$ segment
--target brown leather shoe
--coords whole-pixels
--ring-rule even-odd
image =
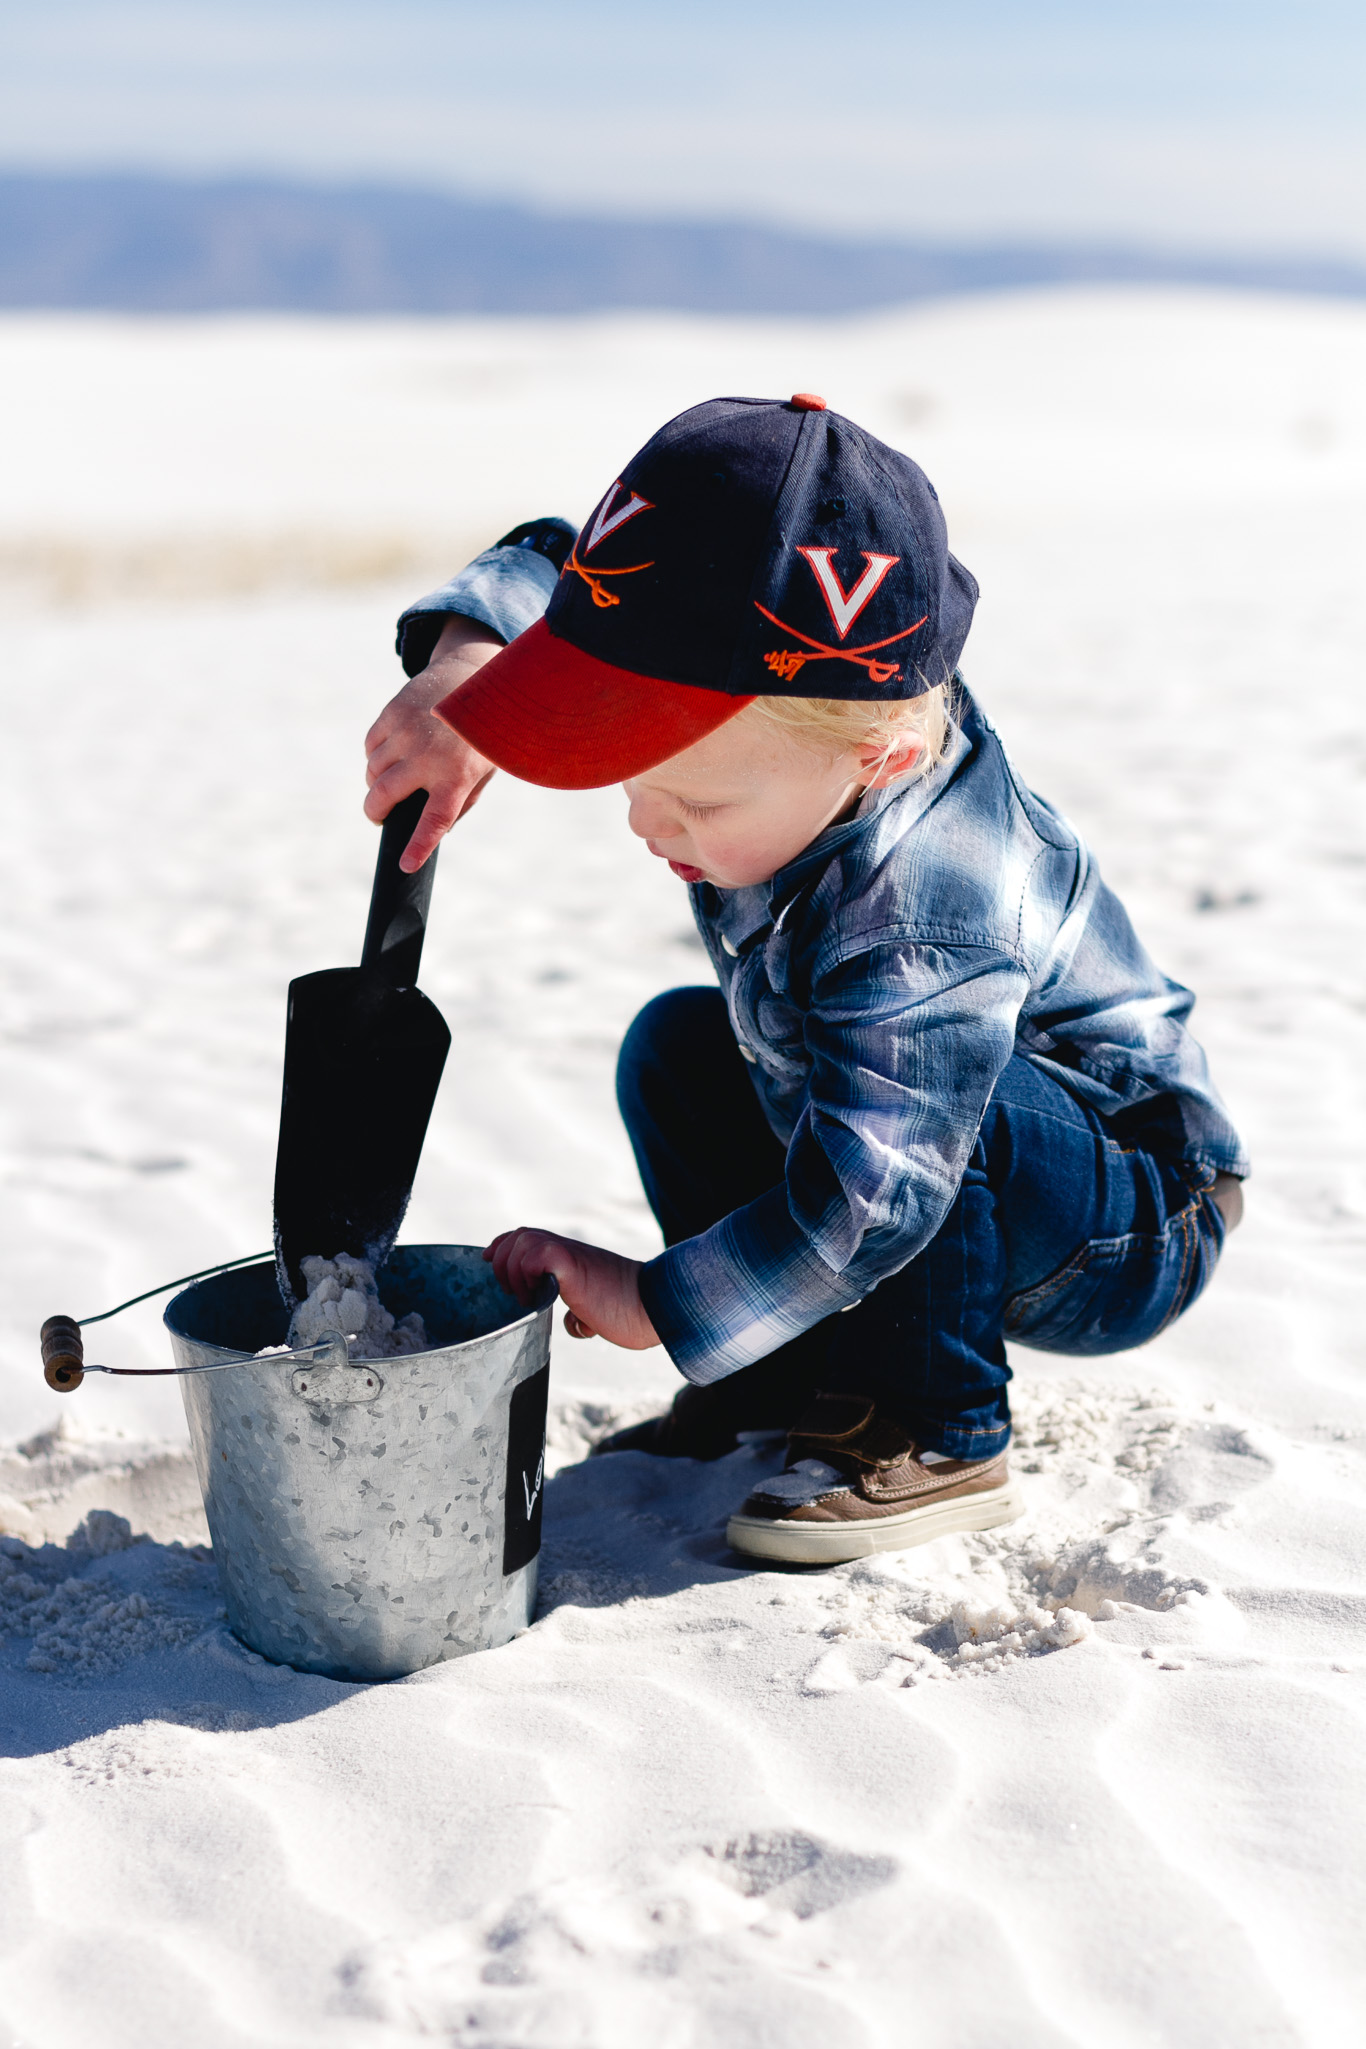
[[[755,1490],[728,1523],[727,1538],[732,1548],[750,1556],[806,1564],[833,1564],[887,1550],[910,1547],[950,1532],[984,1530],[1016,1519],[1024,1510],[1022,1495],[1009,1479],[1006,1452],[975,1462],[922,1453],[904,1427],[880,1415],[866,1397],[818,1395],[790,1434],[787,1469]]]

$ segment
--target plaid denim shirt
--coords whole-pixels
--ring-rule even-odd
[[[769,1124],[787,1150],[784,1183],[644,1267],[641,1293],[656,1329],[685,1377],[705,1385],[761,1358],[906,1265],[936,1232],[956,1194],[995,1082],[1018,1051],[1095,1109],[1178,1157],[1243,1176],[1249,1165],[1187,1022],[1194,996],[1155,968],[1075,828],[1023,785],[989,722],[963,691],[955,740],[945,760],[924,780],[868,794],[852,818],[827,830],[767,884],[723,892],[703,883],[690,889],[693,912]],[[518,584],[519,606],[505,606],[513,565],[493,550],[404,618],[461,611],[511,638],[549,598],[542,567]]]

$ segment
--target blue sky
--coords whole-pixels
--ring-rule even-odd
[[[731,0],[634,0],[268,0],[0,0],[0,159],[8,164],[256,171],[407,182],[520,197],[557,208],[763,217],[863,235],[1114,237],[1271,249],[1366,252],[1366,7],[1329,0],[1149,0],[1141,7],[1098,0],[965,0],[932,7],[919,0]]]

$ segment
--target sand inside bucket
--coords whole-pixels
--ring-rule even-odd
[[[427,1350],[430,1342],[423,1317],[415,1311],[397,1319],[381,1302],[372,1263],[343,1253],[331,1259],[312,1254],[300,1260],[309,1293],[293,1312],[286,1347],[270,1346],[257,1355],[315,1344],[336,1333],[345,1335],[352,1360],[388,1358]]]

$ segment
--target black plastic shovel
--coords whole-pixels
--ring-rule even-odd
[[[416,986],[436,861],[434,854],[415,875],[405,875],[397,865],[425,804],[426,792],[418,791],[393,809],[383,825],[361,966],[316,972],[290,983],[281,1117],[274,1189],[276,1262],[282,1295],[289,1304],[306,1293],[300,1263],[305,1255],[349,1253],[380,1263],[392,1248],[406,1210],[450,1041],[449,1029],[436,1007]]]

